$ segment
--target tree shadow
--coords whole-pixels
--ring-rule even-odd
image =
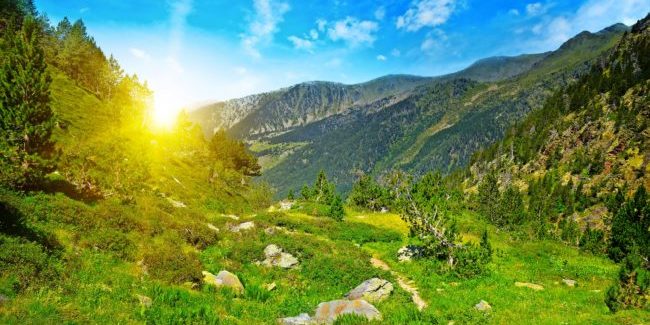
[[[52,236],[48,235],[48,234],[28,226],[25,221],[25,216],[17,208],[6,202],[0,201],[0,233],[13,237],[19,237],[40,244],[50,251],[59,250],[61,247],[60,243]]]
[[[54,194],[59,193],[63,194],[69,198],[86,203],[94,203],[101,199],[101,195],[97,194],[90,194],[78,189],[75,185],[66,180],[58,179],[54,180],[45,180],[38,189],[48,194]]]

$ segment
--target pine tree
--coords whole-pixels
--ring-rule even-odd
[[[333,199],[328,212],[328,216],[332,218],[337,221],[342,221],[345,215],[345,213],[342,200],[340,196],[339,195],[335,195]]]
[[[499,216],[498,202],[500,197],[500,195],[497,183],[497,177],[495,172],[492,171],[485,175],[478,188],[479,211],[492,222],[496,223]]]
[[[3,183],[19,188],[35,187],[45,174],[53,169],[54,159],[54,145],[51,139],[52,132],[55,126],[54,114],[50,106],[50,87],[51,79],[48,73],[43,51],[39,44],[39,38],[42,31],[38,22],[33,17],[27,17],[24,21],[20,32],[5,31],[4,42],[7,47],[0,74],[0,149],[1,153],[0,162],[2,166],[0,174]]]
[[[609,288],[606,294],[605,302],[609,309],[613,312],[623,309],[632,308],[648,308],[648,301],[647,297],[650,292],[650,265],[647,259],[641,256],[637,247],[634,247],[621,263],[618,280],[613,286]]]
[[[634,197],[624,203],[617,212],[612,221],[610,245],[608,251],[609,257],[616,261],[622,260],[631,250],[635,246],[640,249],[640,254],[647,259],[650,255],[650,224],[650,208],[648,205],[648,198],[645,188],[642,186],[636,190]]]
[[[288,200],[294,200],[295,198],[294,190],[293,189],[289,189],[287,197]]]

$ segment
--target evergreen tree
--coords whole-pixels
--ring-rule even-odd
[[[21,188],[33,186],[37,184],[45,174],[53,169],[54,161],[54,145],[51,139],[52,132],[55,126],[54,114],[50,106],[50,87],[51,79],[48,73],[43,51],[39,44],[39,38],[42,31],[39,23],[33,17],[27,17],[24,22],[19,32],[5,31],[3,39],[6,49],[0,72],[0,158],[2,183]]]
[[[312,192],[309,186],[305,184],[304,184],[301,190],[301,196],[303,200],[307,201],[311,200],[312,196]]]
[[[331,204],[334,198],[335,194],[335,190],[334,185],[329,182],[325,173],[324,170],[320,170],[315,183],[313,187],[312,197],[316,202],[326,204]]]
[[[491,171],[485,175],[478,188],[479,211],[492,222],[497,223],[500,211],[499,212],[498,206],[500,195],[497,182],[497,176],[495,172]]]
[[[609,257],[616,261],[622,260],[631,250],[635,246],[639,248],[639,254],[645,258],[650,257],[650,208],[648,205],[648,198],[645,188],[642,186],[636,190],[634,197],[624,203],[617,212],[612,220],[610,244],[608,251]]]
[[[293,189],[289,189],[287,197],[288,200],[294,200],[295,198],[294,190]]]
[[[650,265],[647,259],[640,255],[638,247],[634,247],[622,262],[617,282],[609,288],[606,294],[605,302],[609,309],[613,312],[629,308],[648,308],[648,296],[650,293]]]
[[[345,215],[345,213],[342,199],[339,195],[335,195],[333,199],[329,208],[328,215],[330,217],[337,221],[342,221]]]
[[[497,216],[497,225],[503,226],[506,225],[518,225],[524,222],[525,216],[525,209],[522,194],[513,186],[509,186],[503,193],[499,202],[499,212]]]

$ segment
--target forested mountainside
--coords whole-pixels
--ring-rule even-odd
[[[646,18],[635,25],[630,33],[626,33],[611,51],[594,60],[588,72],[572,83],[555,91],[539,110],[534,111],[507,131],[505,138],[473,155],[471,165],[459,179],[464,179],[463,187],[467,193],[476,193],[481,184],[491,183],[493,189],[515,193],[523,193],[528,204],[529,215],[540,223],[541,231],[555,233],[571,244],[578,245],[574,227],[602,231],[609,237],[630,236],[617,221],[616,213],[623,198],[634,196],[638,189],[650,188],[649,166],[650,152],[650,19]],[[639,229],[647,234],[648,219],[642,217],[638,222]],[[637,243],[640,247],[648,247],[649,242]],[[611,253],[613,258],[620,260],[619,253]]]
[[[500,139],[507,128],[533,110],[540,108],[545,98],[556,88],[566,85],[588,71],[589,62],[610,49],[628,28],[619,23],[597,33],[583,32],[565,43],[557,50],[549,53],[511,58],[497,58],[484,60],[456,74],[431,79],[428,83],[412,88],[408,92],[378,99],[367,104],[348,107],[345,112],[292,127],[287,126],[282,133],[267,133],[245,138],[259,157],[264,171],[264,178],[284,194],[289,188],[298,189],[323,167],[343,191],[349,190],[354,179],[361,174],[377,175],[386,170],[397,168],[420,174],[428,170],[439,169],[446,173],[466,165],[475,151]],[[242,118],[240,123],[232,126],[229,132],[242,137],[248,118]],[[304,109],[299,106],[285,106],[285,115]],[[278,123],[271,116],[266,123]],[[249,116],[259,116],[256,112]],[[495,78],[499,81],[487,81]]]

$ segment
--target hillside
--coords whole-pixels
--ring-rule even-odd
[[[386,97],[369,104],[353,106],[343,113],[289,128],[280,134],[273,133],[252,137],[245,137],[259,157],[265,172],[263,177],[284,194],[289,188],[297,189],[312,178],[322,167],[332,176],[341,190],[348,191],[354,179],[361,173],[379,175],[384,171],[397,168],[420,174],[428,170],[442,169],[445,173],[464,166],[475,151],[501,138],[507,128],[531,111],[538,109],[545,98],[556,88],[569,83],[588,69],[588,62],[611,48],[621,36],[624,29],[617,25],[594,34],[585,32],[568,41],[557,50],[549,53],[511,58],[498,58],[483,60],[459,73],[434,79],[399,96]],[[229,129],[237,136],[244,134],[238,124]],[[495,73],[505,79],[488,82]],[[301,106],[293,106],[291,110],[302,110]],[[269,116],[266,123],[273,123],[273,118]]]

